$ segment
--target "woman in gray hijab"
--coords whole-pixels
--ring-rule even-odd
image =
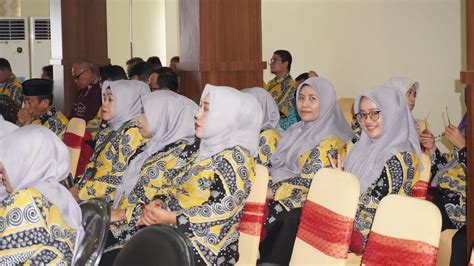
[[[79,183],[79,191],[78,195],[79,199],[84,200],[95,198],[103,198],[110,204],[113,202],[116,188],[122,181],[122,177],[130,161],[141,146],[145,144],[146,140],[139,131],[137,119],[141,113],[141,109],[140,96],[150,94],[149,87],[145,83],[134,80],[120,80],[118,81],[105,81],[102,86],[102,91],[103,97],[102,101],[101,114],[103,120],[107,122],[107,127],[99,132],[95,137],[96,144],[93,154]]]
[[[271,159],[270,174],[272,178],[270,187],[273,200],[269,205],[269,213],[265,225],[267,237],[260,245],[260,258],[259,263],[274,263],[284,265],[288,265],[291,255],[301,212],[309,190],[313,176],[322,168],[330,166],[328,154],[345,156],[345,144],[352,137],[353,133],[338,106],[335,89],[329,80],[319,77],[314,77],[306,80],[297,88],[297,109],[302,121],[295,124],[288,129],[278,143],[277,148]]]
[[[268,168],[270,167],[270,159],[273,153],[275,152],[277,144],[281,137],[277,129],[279,128],[279,121],[280,117],[278,107],[273,98],[265,89],[259,87],[255,87],[242,90],[242,92],[250,94],[255,96],[261,107],[263,112],[263,119],[260,134],[258,153],[256,160],[257,164],[265,166]]]
[[[396,194],[412,196],[412,188],[419,178],[419,159],[421,153],[417,130],[404,96],[400,90],[387,87],[380,86],[370,89],[355,99],[354,110],[363,130],[360,139],[349,152],[344,163],[344,170],[353,174],[359,178],[361,192],[351,243],[351,250],[356,253],[361,254],[364,248],[378,204],[382,198],[389,194]]]
[[[0,261],[2,265],[74,265],[74,258],[85,234],[82,225],[82,214],[79,206],[73,196],[61,183],[69,175],[69,151],[63,142],[50,130],[41,126],[29,125],[17,129],[12,133],[6,135],[0,139],[0,240]]]
[[[126,239],[136,232],[136,223],[142,212],[142,205],[149,204],[158,192],[162,193],[166,190],[172,189],[171,182],[176,175],[186,170],[197,156],[199,141],[195,141],[194,116],[198,109],[197,105],[191,100],[174,92],[167,90],[158,90],[142,99],[143,107],[143,113],[139,119],[140,134],[149,139],[142,152],[131,161],[123,176],[122,183],[118,186],[111,214],[111,222],[122,222],[119,228],[111,230],[115,245],[107,247],[106,251],[117,250],[122,247]]]
[[[203,91],[200,108],[195,117],[196,137],[201,138],[199,154],[189,170],[181,172],[173,181],[174,189],[157,194],[158,199],[147,205],[144,209],[138,224],[148,225],[155,224],[176,224],[177,228],[187,236],[192,244],[197,265],[222,265],[235,264],[238,259],[238,243],[239,233],[237,229],[242,215],[244,203],[250,192],[251,185],[255,177],[254,168],[258,145],[258,139],[262,121],[262,111],[256,99],[252,96],[232,88],[212,86],[208,84]],[[159,207],[167,207],[167,211]]]

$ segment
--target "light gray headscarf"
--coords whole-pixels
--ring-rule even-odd
[[[107,121],[108,125],[112,126],[114,130],[118,130],[124,123],[139,116],[141,112],[141,108],[140,97],[147,94],[151,93],[149,87],[146,83],[140,81],[134,80],[119,80],[115,81],[105,81],[102,85],[102,94],[106,94],[106,89],[110,88],[114,97],[115,116],[111,119]]]
[[[261,129],[264,130],[275,128],[275,129],[279,126],[279,122],[280,116],[278,107],[275,101],[268,91],[262,88],[258,87],[252,87],[254,88],[243,89],[242,92],[248,93],[255,96],[261,107],[263,112],[263,120]]]
[[[236,146],[240,146],[246,149],[250,152],[250,156],[255,157],[257,154],[260,130],[263,118],[262,109],[258,103],[254,96],[239,91],[231,87],[217,86],[207,84],[205,87],[201,97],[201,102],[209,93],[210,97],[210,105],[207,123],[204,127],[204,135],[200,143],[200,151],[197,159],[198,161],[210,158],[211,156],[229,148]]]
[[[0,115],[0,137],[1,137],[13,131],[18,128],[18,126],[8,121],[4,120],[3,116]]]
[[[198,109],[198,105],[191,100],[174,92],[167,90],[158,90],[143,98],[142,101],[145,115],[153,137],[147,143],[144,151],[131,161],[124,174],[122,180],[122,184],[119,185],[116,191],[113,207],[117,208],[122,196],[128,196],[137,182],[143,163],[154,153],[158,152],[167,145],[175,142],[179,140],[184,140],[190,142],[194,139],[195,130],[194,127],[194,116]]]
[[[384,86],[398,89],[405,95],[410,88],[415,84],[416,92],[419,93],[419,84],[418,82],[406,77],[391,77],[391,78],[386,81],[385,80]]]
[[[29,125],[17,129],[14,134],[9,134],[0,139],[0,160],[3,164],[9,180],[15,192],[16,191],[27,188],[33,188],[37,190],[56,206],[58,207],[61,214],[67,224],[72,228],[77,230],[77,232],[74,255],[75,254],[82,240],[84,234],[81,222],[82,218],[81,209],[72,195],[60,182],[68,176],[69,170],[70,155],[68,150],[64,143],[50,130],[42,126]],[[0,191],[0,201],[9,195],[6,190]]]
[[[357,176],[360,182],[360,190],[361,194],[367,191],[368,187],[372,185],[379,177],[385,164],[392,156],[402,152],[414,152],[418,158],[421,158],[421,150],[416,126],[406,102],[405,97],[400,90],[388,87],[378,86],[372,88],[356,98],[354,105],[354,113],[360,113],[360,102],[362,97],[366,97],[373,101],[381,111],[381,115],[383,122],[383,133],[378,139],[370,139],[363,130],[360,139],[351,149],[344,163],[345,171],[350,172]],[[420,168],[422,169],[421,161]]]
[[[352,137],[353,131],[345,119],[338,105],[335,90],[330,81],[321,77],[314,77],[308,79],[298,86],[297,93],[298,96],[303,86],[307,85],[314,89],[320,98],[320,117],[314,121],[308,122],[301,121],[291,126],[283,135],[277,145],[277,149],[271,158],[272,167],[269,169],[274,183],[279,182],[300,175],[301,170],[298,164],[298,159],[304,154],[312,149],[325,139],[335,136],[337,136],[346,142]]]

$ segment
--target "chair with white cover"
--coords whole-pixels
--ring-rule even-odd
[[[69,122],[67,126],[66,131],[64,135],[63,141],[69,149],[70,157],[70,173],[74,176],[76,176],[76,172],[79,161],[84,136],[86,128],[86,123],[83,119],[77,118],[72,118]]]
[[[439,242],[439,248],[437,258],[437,265],[441,266],[445,265],[449,265],[450,263],[452,252],[452,243],[454,235],[458,232],[458,229],[447,229],[443,231],[442,230]]]
[[[339,106],[346,120],[349,124],[351,124],[354,114],[353,108],[355,99],[353,98],[339,98],[338,101]]]
[[[436,265],[436,260],[442,222],[440,211],[434,204],[428,201],[411,197],[399,195],[388,195],[382,199],[377,209],[362,260],[363,265]]]
[[[239,225],[239,231],[240,235],[239,240],[239,260],[237,265],[255,265],[258,257],[261,230],[265,219],[266,197],[269,176],[267,168],[261,165],[255,165],[255,179],[252,185],[250,194],[246,200],[244,208],[244,213]]]
[[[468,266],[474,266],[474,247],[473,247],[470,258],[470,263],[469,261]]]
[[[307,199],[304,205],[290,263],[292,265],[300,265],[304,264],[323,265],[331,264],[342,265],[346,264],[353,225],[360,193],[360,185],[357,177],[349,173],[333,169],[323,168],[318,171],[314,177],[309,191]]]

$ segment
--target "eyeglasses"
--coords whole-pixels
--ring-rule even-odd
[[[84,70],[78,74],[76,75],[74,75],[72,76],[73,80],[79,80],[79,79],[83,73],[84,73],[90,69],[85,69],[87,70]]]
[[[379,119],[381,111],[377,110],[378,111],[371,111],[368,113],[361,113],[361,112],[356,114],[356,118],[358,122],[361,122],[366,120],[368,116],[373,121],[377,121]]]
[[[268,64],[270,65],[276,62],[277,61],[285,62],[283,61],[285,60],[278,58],[272,58],[268,60]]]

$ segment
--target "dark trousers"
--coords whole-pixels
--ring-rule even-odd
[[[268,224],[265,226],[266,234],[266,238],[260,244],[259,250],[260,252],[260,258],[257,263],[259,264],[264,263],[270,263],[280,265],[288,265],[290,261],[296,236],[301,214],[301,207],[281,214],[277,218],[273,223]]]

